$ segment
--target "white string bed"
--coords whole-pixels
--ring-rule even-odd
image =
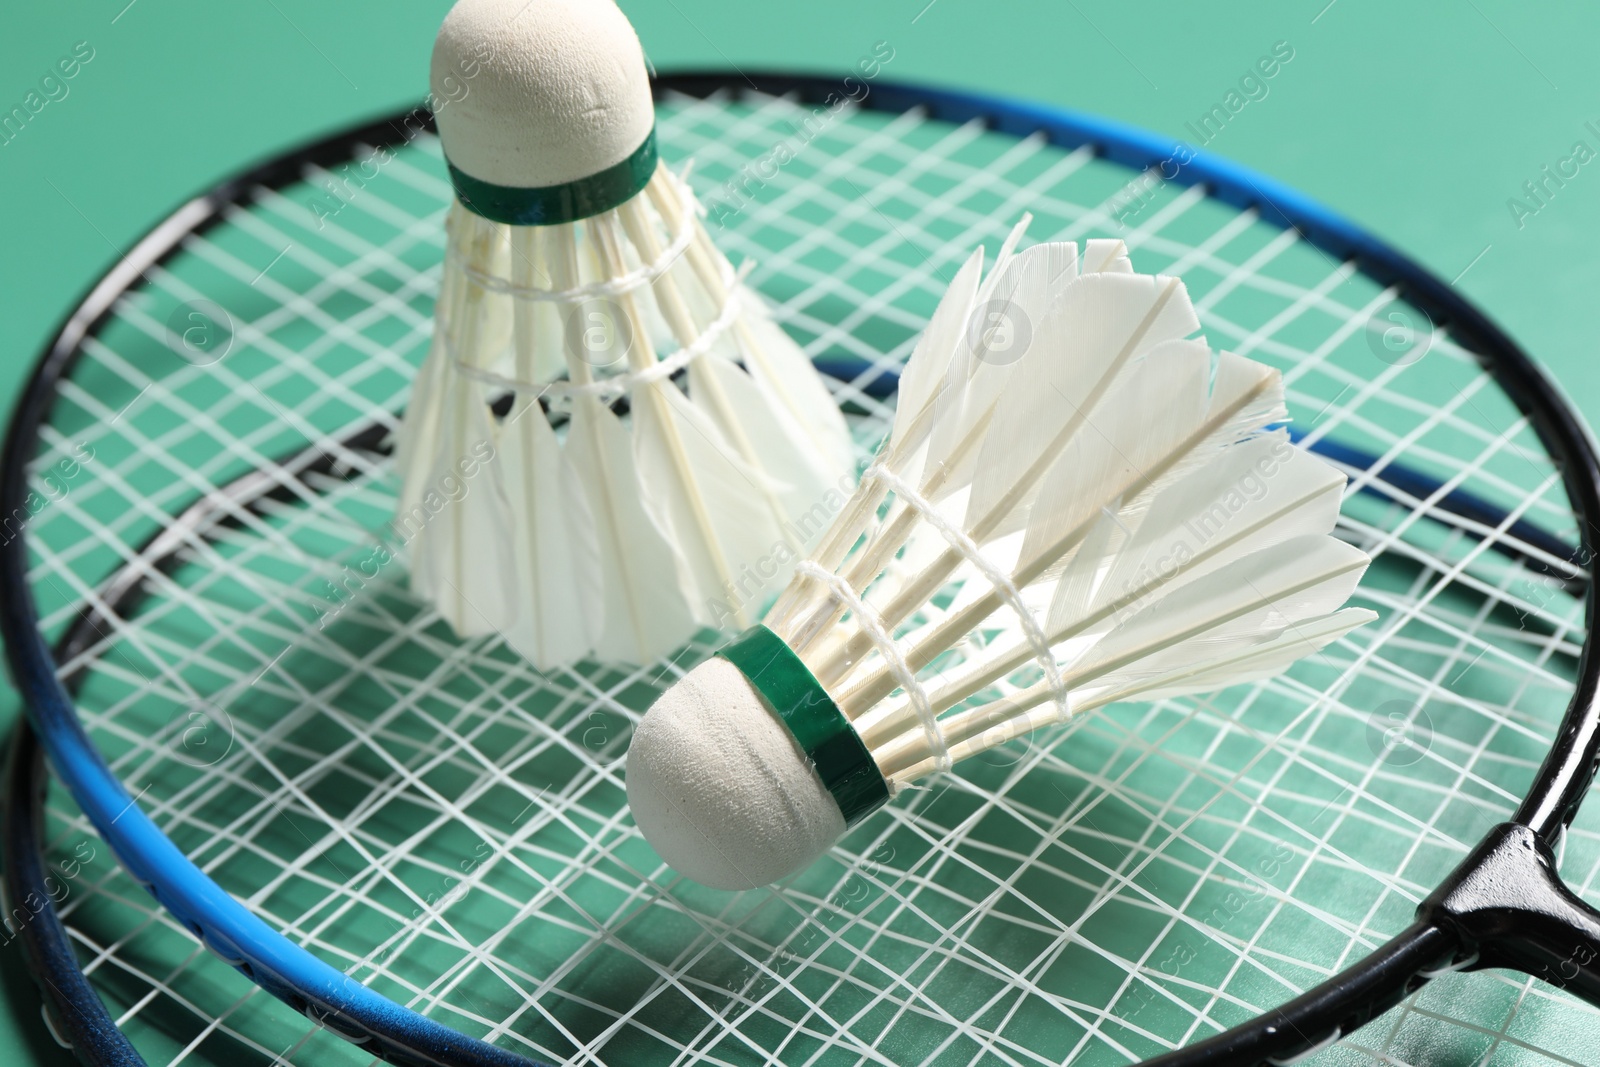
[[[178,570],[149,576],[150,599],[80,660],[84,723],[140,804],[199,865],[268,922],[363,982],[456,1028],[537,1058],[570,1062],[1123,1064],[1243,1021],[1332,974],[1407,925],[1416,904],[1522,795],[1570,693],[1582,603],[1490,549],[1522,518],[1571,540],[1574,526],[1554,470],[1526,424],[1469,356],[1351,268],[1194,190],[1163,189],[1124,227],[1110,213],[1130,173],[1080,152],[905,115],[842,112],[747,202],[739,168],[791,135],[805,109],[790,100],[667,100],[659,120],[664,155],[695,162],[693,181],[733,262],[758,261],[749,281],[811,355],[897,365],[971,246],[997,243],[1026,209],[1033,239],[1122,236],[1144,271],[1183,275],[1213,343],[1283,368],[1297,428],[1380,456],[1372,470],[1354,471],[1340,533],[1380,557],[1354,600],[1382,617],[1276,680],[1200,699],[1117,706],[962,763],[856,826],[826,860],[783,887],[737,895],[705,891],[662,866],[631,825],[620,773],[631,727],[657,692],[717,645],[709,632],[669,663],[536,674],[495,639],[461,643],[407,592],[397,544],[380,539],[397,489],[385,458],[338,444],[373,419],[392,427],[427,343],[449,191],[436,143],[424,136],[392,159],[320,229],[307,201],[327,194],[321,172],[284,194],[263,190],[124,301],[63,390],[35,470],[43,505],[26,520],[35,590],[52,634],[136,548],[193,498],[255,469],[281,481],[281,497],[186,545]],[[369,1061],[208,956],[124,874],[67,799],[51,798],[51,860],[78,864],[61,908],[93,981],[151,1063],[335,1063]],[[1489,974],[1445,977],[1312,1062],[1334,1064],[1583,1063],[1600,1028],[1596,1011],[1532,979]],[[1387,465],[1399,463],[1504,506],[1511,518],[1488,530],[1389,485]],[[226,309],[227,354],[192,366],[173,354],[168,323],[199,299]],[[870,373],[836,385],[866,461],[892,409],[866,392]],[[1566,838],[1564,875],[1593,901],[1600,851],[1593,808]],[[274,464],[311,441],[337,461],[335,474],[298,480]],[[1417,325],[1421,359],[1397,358],[1382,343],[1396,306]]]

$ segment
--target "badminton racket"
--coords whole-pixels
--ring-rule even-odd
[[[661,151],[690,174],[718,237],[828,374],[865,455],[885,429],[895,371],[961,258],[1032,210],[1036,238],[1122,237],[1142,270],[1183,275],[1211,341],[1283,369],[1299,440],[1350,469],[1340,533],[1378,557],[1356,598],[1381,618],[1278,679],[1200,699],[1120,707],[998,751],[862,823],[821,863],[779,888],[735,896],[699,889],[661,865],[630,825],[618,773],[630,726],[658,691],[717,645],[710,633],[669,663],[536,674],[495,640],[462,643],[408,594],[384,531],[395,488],[382,448],[426,342],[448,190],[436,144],[420,123],[386,121],[290,156],[188,204],[119,262],[71,318],[40,364],[12,422],[0,499],[18,528],[0,556],[0,613],[13,670],[52,764],[72,795],[49,802],[47,855],[94,828],[124,864],[85,869],[59,911],[90,985],[134,1044],[202,1062],[243,1040],[293,1062],[325,1062],[326,1036],[242,990],[225,1007],[197,994],[220,961],[195,953],[192,936],[301,1013],[396,1062],[671,1061],[1116,1063],[1281,1062],[1338,1043],[1328,1056],[1394,1062],[1512,1042],[1536,1062],[1580,1062],[1596,1013],[1553,985],[1594,995],[1594,919],[1552,871],[1586,889],[1600,853],[1576,816],[1595,760],[1594,675],[1585,655],[1596,468],[1585,430],[1529,359],[1454,290],[1361,231],[1270,180],[1135,130],[1056,110],[874,81],[694,74],[660,81]],[[59,663],[49,644],[88,617],[93,633]],[[1544,975],[1542,983],[1453,973],[1491,966]],[[165,906],[133,914],[141,883]]]

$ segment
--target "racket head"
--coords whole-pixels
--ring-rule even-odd
[[[618,772],[628,728],[659,688],[716,644],[709,634],[676,663],[539,677],[492,642],[461,646],[409,598],[392,559],[368,575],[392,490],[367,426],[390,428],[423,345],[446,186],[426,132],[383,161],[362,147],[409,127],[378,126],[306,156],[191,205],[168,225],[179,247],[130,291],[128,263],[64,331],[24,405],[55,406],[36,433],[12,433],[43,506],[26,523],[35,642],[61,630],[109,573],[139,577],[141,603],[110,614],[105,637],[62,666],[84,684],[77,708],[91,743],[169,839],[263,917],[375,991],[524,1056],[1043,1059],[1122,1063],[1251,1018],[1406,930],[1414,904],[1526,793],[1578,682],[1587,605],[1559,548],[1581,532],[1552,451],[1572,459],[1571,415],[1509,342],[1399,257],[1266,180],[1252,177],[1254,212],[1237,171],[1200,160],[1209,187],[1131,181],[1160,143],[1075,117],[878,84],[862,110],[827,111],[825,86],[793,80],[824,108],[778,99],[662,99],[663,153],[696,159],[695,181],[726,250],[761,261],[752,278],[790,330],[831,370],[865,448],[886,425],[885,386],[960,259],[1032,209],[1035,237],[1123,236],[1141,270],[1182,272],[1214,343],[1284,367],[1304,443],[1365,457],[1346,503],[1344,531],[1381,555],[1361,594],[1385,619],[1279,681],[1203,700],[1120,708],[983,758],[858,828],[828,860],[781,890],[732,898],[674,879],[628,826]],[[276,494],[178,539],[166,575],[128,563],[192,501],[265,468]],[[1408,1048],[1430,1027],[1467,1042],[1482,1025],[1450,1027],[1451,1009],[1414,1003],[1383,1049]],[[77,744],[35,663],[28,688],[53,753]],[[1590,1018],[1556,993],[1507,981],[1504,993]],[[1567,863],[1589,864],[1596,851],[1581,831],[1567,837]],[[132,897],[125,874],[107,871],[93,891]],[[68,775],[93,809],[93,759]],[[73,833],[88,825],[58,798]],[[303,998],[311,980],[276,989]]]

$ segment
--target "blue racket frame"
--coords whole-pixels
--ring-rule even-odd
[[[1586,641],[1574,697],[1547,760],[1512,823],[1499,827],[1420,910],[1414,924],[1351,969],[1247,1024],[1147,1062],[1149,1067],[1288,1062],[1358,1028],[1460,958],[1476,957],[1475,967],[1514,967],[1536,975],[1557,966],[1568,987],[1600,1004],[1600,965],[1573,966],[1575,942],[1600,961],[1600,916],[1560,884],[1551,850],[1581,801],[1600,757],[1600,670]],[[40,742],[77,802],[130,872],[209,949],[280,999],[393,1064],[526,1067],[532,1060],[464,1035],[380,996],[285,938],[216,885],[167,839],[116,779],[87,737],[45,637],[28,582],[25,538],[14,538],[0,549],[0,628],[12,673]],[[1401,294],[1478,357],[1524,414],[1561,470],[1582,539],[1575,549],[1529,525],[1512,532],[1527,543],[1573,563],[1561,576],[1572,588],[1594,587],[1593,521],[1600,517],[1600,463],[1587,430],[1547,377],[1509,337],[1447,284],[1393,248],[1298,191],[1202,150],[1165,180],[1179,186],[1204,186],[1206,194],[1288,230]],[[412,111],[339,134],[270,162],[191,200],[146,235],[85,297],[44,352],[14,411],[0,465],[0,509],[18,508],[28,492],[28,466],[60,384],[117,299],[142,276],[258,187],[278,188],[300,180],[305,166],[346,162],[356,145],[405,144],[421,111]],[[976,119],[1013,136],[1043,135],[1063,149],[1085,147],[1138,172],[1170,161],[1175,143],[1162,135],[1072,111],[978,94],[874,82],[859,104],[894,114],[915,108],[954,124]],[[661,76],[655,90],[701,96],[749,89],[819,102],[838,90],[838,79],[792,74],[711,72]],[[52,911],[41,918],[40,943],[29,956],[58,1020],[72,1016],[76,997],[91,996]],[[85,1063],[140,1063],[121,1035],[94,1020],[66,1034]],[[1443,507],[1494,522],[1496,508],[1467,494],[1454,494]],[[135,593],[136,577],[120,571],[105,599],[112,605]],[[36,837],[7,833],[11,847],[37,847]],[[1376,458],[1353,453],[1334,457],[1363,466]],[[1586,623],[1594,632],[1596,604],[1589,598]],[[72,986],[54,985],[52,974],[78,978]],[[12,792],[25,798],[37,792],[14,781]]]

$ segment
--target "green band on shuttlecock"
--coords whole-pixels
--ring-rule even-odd
[[[446,161],[457,197],[466,208],[491,221],[521,226],[562,224],[588,218],[617,207],[636,196],[647,185],[657,166],[658,156],[655,130],[653,126],[640,146],[620,162],[594,175],[558,185],[532,188],[502,186],[473,178]]]
[[[799,656],[771,630],[760,624],[746,631],[718,653],[742,672],[792,733],[839,807],[847,826],[853,825],[889,800],[888,784],[855,729]]]

